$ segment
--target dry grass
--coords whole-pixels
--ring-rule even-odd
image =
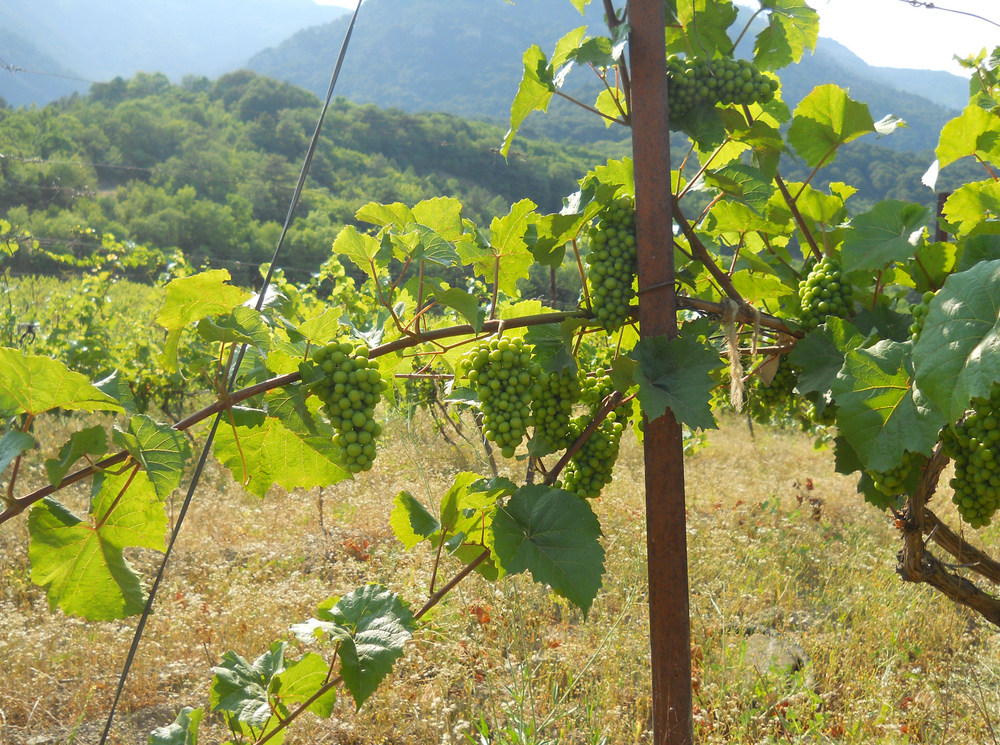
[[[997,742],[1000,641],[995,630],[926,589],[900,583],[893,571],[898,539],[886,518],[861,503],[850,480],[835,476],[829,451],[815,451],[803,435],[760,428],[751,440],[744,425],[732,421],[709,436],[710,446],[687,459],[688,521],[697,741],[707,743],[946,743]],[[567,603],[522,576],[491,585],[473,576],[431,614],[389,680],[359,713],[342,697],[331,721],[305,716],[286,743],[648,743],[649,692],[641,450],[631,441],[625,448],[612,485],[597,505],[606,537],[609,573],[587,621]],[[484,468],[479,452],[449,446],[424,423],[395,420],[376,469],[353,482],[306,494],[272,493],[263,501],[244,495],[221,470],[209,470],[188,517],[126,690],[114,742],[144,742],[150,728],[170,722],[181,705],[207,706],[210,668],[230,648],[252,659],[326,598],[378,581],[420,604],[425,596],[433,556],[421,549],[405,554],[387,527],[391,500],[403,488],[433,506],[458,470]],[[0,743],[96,742],[135,622],[85,624],[49,611],[43,593],[29,583],[24,519],[0,530],[0,657],[4,664],[0,701]],[[756,637],[797,644],[807,661],[799,671],[756,671],[747,648]],[[225,740],[222,723],[210,717],[202,726],[202,742]],[[149,576],[158,557],[150,551],[133,557]]]

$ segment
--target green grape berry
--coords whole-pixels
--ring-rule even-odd
[[[341,464],[352,473],[371,470],[376,453],[375,440],[381,435],[382,427],[373,419],[374,411],[389,383],[383,381],[376,362],[368,359],[368,349],[363,345],[346,341],[334,342],[316,349],[312,356],[313,363],[324,375],[312,383],[309,391],[322,401],[322,410],[335,431],[333,442],[338,451],[338,458]]]
[[[852,313],[852,293],[850,285],[844,281],[839,262],[830,256],[824,258],[813,267],[807,276],[799,285],[799,295],[801,307],[800,323],[807,330],[811,330],[822,324],[829,315],[844,318]]]
[[[543,372],[537,377],[531,407],[535,430],[534,434],[539,454],[556,452],[565,448],[572,442],[571,418],[574,404],[581,398],[581,387],[576,372],[568,368],[557,372]]]
[[[963,519],[975,529],[988,525],[1000,505],[1000,384],[994,384],[989,396],[973,399],[972,412],[960,422],[945,429],[942,441],[944,453],[954,460],[955,472],[950,484],[954,491],[953,501]]]
[[[463,356],[458,363],[459,374],[467,378],[476,390],[481,407],[484,437],[497,445],[505,458],[512,458],[525,436],[528,427],[534,424],[531,408],[532,397],[538,390],[534,379],[541,373],[540,369],[531,365],[530,350],[520,338],[495,338],[478,344]]]
[[[778,80],[764,76],[751,61],[724,57],[710,60],[700,57],[683,58],[672,54],[667,61],[668,93],[672,117],[683,118],[699,107],[720,105],[766,104],[773,100],[779,86]]]
[[[603,209],[589,232],[590,250],[586,257],[588,289],[595,317],[608,332],[620,328],[628,319],[631,301],[636,297],[633,285],[637,271],[637,259],[635,239],[635,213],[633,200],[629,197],[620,197]]]
[[[559,483],[560,487],[583,498],[595,498],[599,496],[603,487],[611,482],[613,469],[618,456],[623,428],[623,424],[618,421],[615,413],[611,412],[591,434],[582,446],[566,465]],[[571,425],[574,441],[586,428],[592,419],[591,414],[573,418]]]
[[[914,305],[911,309],[913,320],[909,329],[912,341],[916,342],[919,338],[924,326],[929,309],[930,302],[937,294],[933,291],[927,291],[923,295],[919,304]]]

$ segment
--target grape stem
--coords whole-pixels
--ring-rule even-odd
[[[589,424],[548,473],[543,483],[548,486],[554,485],[560,474],[570,460],[580,449],[600,425],[610,412],[635,398],[635,394],[624,397],[619,391],[614,391],[605,398]]]

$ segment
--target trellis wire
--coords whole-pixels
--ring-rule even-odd
[[[106,745],[107,740],[126,681],[174,544],[177,538],[201,476],[218,427],[224,412],[220,412],[215,418],[203,448],[168,543],[131,643],[99,745]],[[257,312],[261,309],[305,182],[318,141],[323,122],[335,89],[362,2],[358,0],[342,44],[323,105],[299,175],[297,184],[292,196],[285,220],[255,305]],[[248,344],[242,344],[235,360],[228,385],[233,387]]]

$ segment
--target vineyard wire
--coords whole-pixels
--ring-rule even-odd
[[[99,744],[106,745],[117,707],[148,618],[173,547],[178,536],[206,463],[217,428],[225,412],[221,410],[215,418],[204,445],[161,562],[152,585],[142,614],[138,622]],[[260,311],[296,207],[298,203],[318,142],[320,133],[341,69],[362,2],[359,0],[345,35],[331,79],[327,94],[305,157],[296,188],[292,196],[284,225],[262,285],[259,291],[255,309]],[[244,342],[233,365],[231,377],[227,387],[231,388],[234,384],[247,347]]]

